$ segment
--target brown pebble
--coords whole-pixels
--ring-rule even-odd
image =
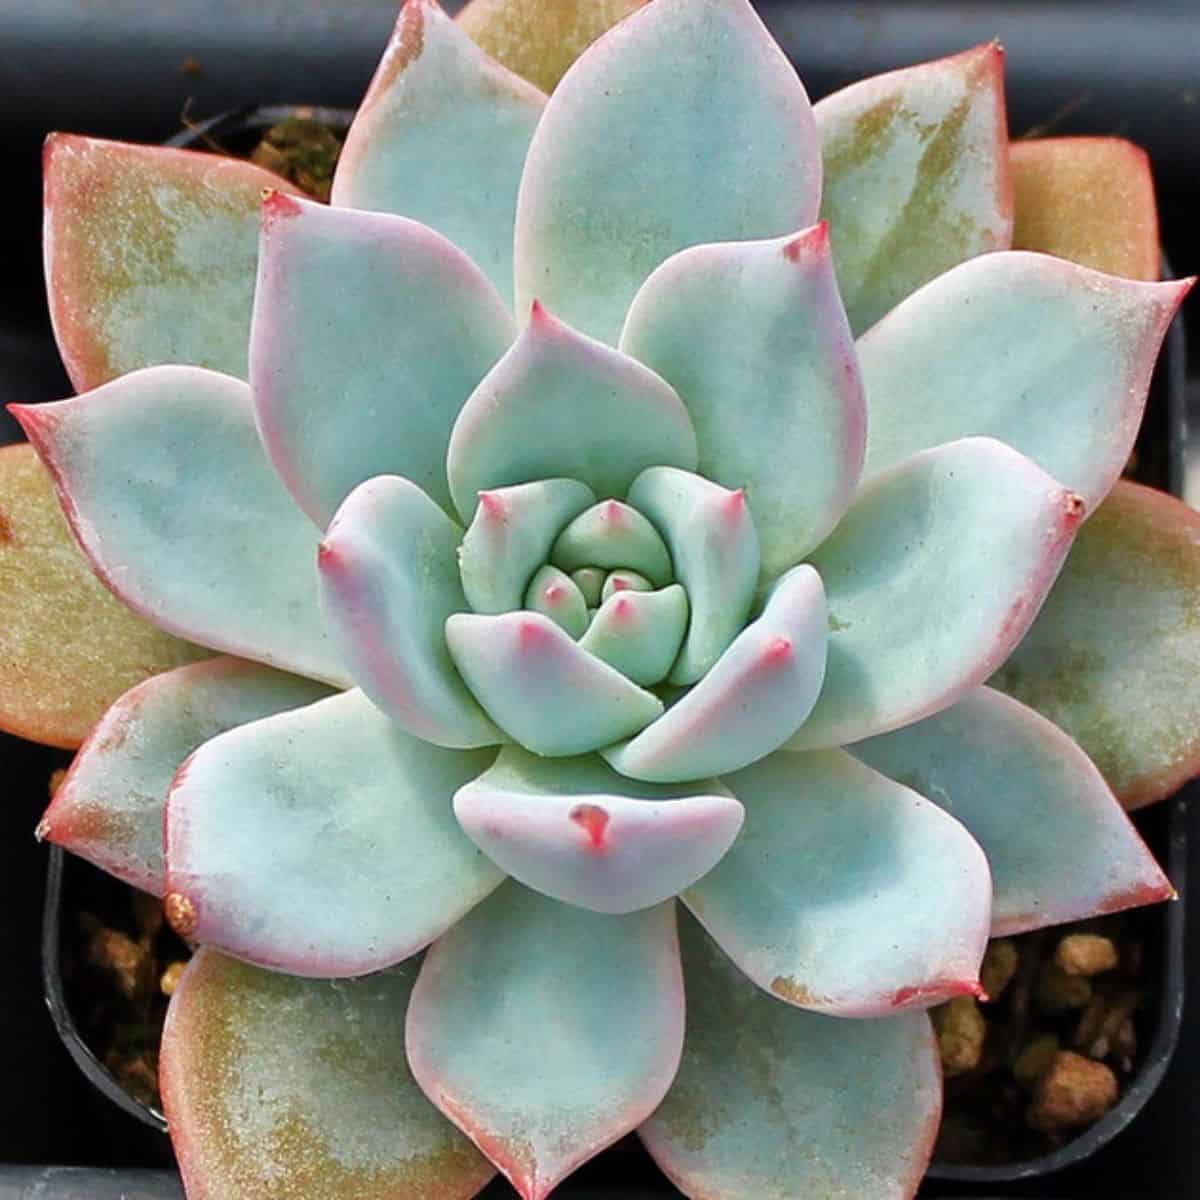
[[[57,768],[49,775],[48,788],[50,797],[53,798],[65,778],[67,772],[65,768]]]
[[[994,1002],[999,999],[1016,973],[1020,960],[1019,952],[1011,939],[998,939],[989,943],[981,967],[980,982],[989,1002]]]
[[[185,961],[177,961],[169,964],[160,979],[160,990],[163,995],[169,997],[173,995],[187,965]]]
[[[1075,1128],[1095,1122],[1115,1105],[1119,1092],[1117,1077],[1108,1066],[1070,1051],[1059,1051],[1037,1085],[1025,1119],[1032,1128],[1046,1132]]]
[[[1112,939],[1093,934],[1078,933],[1067,936],[1060,941],[1055,951],[1054,960],[1057,966],[1068,975],[1090,977],[1115,968],[1119,961],[1118,951]]]
[[[146,950],[121,932],[99,927],[89,938],[86,951],[88,960],[94,965],[112,973],[118,988],[125,997],[131,999],[138,994],[142,969],[147,960]]]
[[[1087,1006],[1092,996],[1091,980],[1085,976],[1068,974],[1054,962],[1047,962],[1042,965],[1038,980],[1036,998],[1038,1007],[1046,1014],[1055,1014]]]
[[[961,996],[933,1010],[932,1016],[944,1072],[949,1077],[969,1072],[979,1065],[987,1030],[986,1022],[974,998],[970,996]]]
[[[1049,1068],[1060,1049],[1059,1038],[1053,1034],[1043,1034],[1030,1041],[1017,1057],[1012,1067],[1012,1074],[1019,1084],[1028,1091],[1033,1091],[1039,1081]]]

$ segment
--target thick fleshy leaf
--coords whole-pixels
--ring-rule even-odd
[[[527,610],[543,614],[555,622],[572,638],[579,639],[588,627],[587,601],[578,586],[565,572],[551,565],[545,565],[536,573],[530,583],[523,607]]]
[[[743,808],[717,780],[669,786],[636,783],[612,771],[597,757],[546,760],[515,747],[505,747],[493,767],[457,792],[453,807],[463,829],[508,875],[552,898],[604,913],[626,913],[658,904],[677,894],[711,869],[731,845],[743,823]]]
[[[317,531],[292,502],[264,456],[254,426],[249,387],[239,380],[194,366],[160,366],[129,374],[81,397],[35,406],[10,406],[53,475],[63,509],[74,534],[102,581],[128,606],[163,629],[210,647],[340,685],[348,680],[327,636],[316,595]],[[134,463],[137,469],[113,470],[113,463]]]
[[[1159,279],[1161,255],[1154,185],[1147,153],[1129,141],[1112,137],[1064,137],[1015,141],[1009,146],[1015,202],[1014,248],[1049,253],[1109,274],[1151,282]]]
[[[843,1016],[884,1016],[909,1007],[927,1007],[957,995],[978,993],[978,971],[988,936],[991,883],[985,854],[963,826],[935,805],[838,750],[803,753],[780,751],[723,780],[746,807],[747,819],[741,838],[716,867],[684,895],[685,902],[739,968],[763,989],[796,1006]]]
[[[518,312],[537,296],[587,334],[615,343],[631,300],[647,276],[670,255],[696,244],[781,236],[814,223],[820,195],[821,157],[812,109],[795,72],[747,0],[657,0],[616,27],[579,59],[551,98],[530,147],[517,206],[515,269]]]
[[[520,744],[540,755],[559,756],[583,754],[634,734],[663,712],[663,702],[578,645],[557,623],[539,613],[516,612],[502,615],[455,614],[446,621],[445,636],[451,657],[477,700],[496,724]]]
[[[674,584],[661,590],[646,591],[624,588],[605,598],[580,641],[581,646],[645,688],[658,683],[666,677],[679,652],[688,625],[689,611],[686,592],[680,585]]]
[[[1136,808],[1165,797],[1200,771],[1200,578],[1200,517],[1189,507],[1163,493],[1122,481],[1084,527],[1060,578],[1032,629],[991,683],[1043,713],[1080,743],[1127,808]]]
[[[661,717],[627,743],[602,751],[606,760],[625,776],[659,782],[695,779],[738,770],[777,749],[800,727],[818,698],[824,676],[827,644],[827,613],[821,578],[809,565],[793,568],[778,581],[761,616],[741,632],[705,676]]]
[[[498,885],[503,876],[469,841],[454,821],[452,794],[491,763],[493,752],[444,750],[412,737],[378,711],[359,691],[352,691],[224,733],[203,745],[180,769],[168,798],[165,826],[168,915],[180,933],[258,964],[305,976],[357,976],[402,960],[436,938]]]
[[[160,896],[164,893],[163,812],[172,779],[181,763],[206,740],[239,725],[314,702],[328,695],[330,690],[314,682],[242,660],[224,657],[174,669],[143,682],[126,693],[108,710],[85,741],[38,827],[38,837],[59,844],[135,887]]]
[[[936,716],[854,746],[854,756],[940,805],[966,827],[984,849],[993,878],[992,935],[997,937],[1170,898],[1173,890],[1096,768],[1073,740],[1036,712],[992,689],[979,687]]]
[[[686,1038],[680,1070],[664,1102],[638,1132],[661,1169],[684,1194],[711,1200],[794,1200],[799,1197],[857,1200],[909,1200],[915,1194],[932,1152],[941,1112],[941,1069],[929,1019],[922,1013],[901,1014],[885,1020],[849,1021],[801,1011],[766,996],[746,980],[694,922],[682,916],[680,933],[688,1001]]]
[[[346,138],[333,181],[332,200],[335,205],[395,213],[431,225],[470,255],[510,303],[512,282],[512,235],[518,187],[528,146],[546,100],[542,92],[485,54],[433,0],[406,0],[391,40]]]
[[[451,243],[425,226],[393,215],[349,211],[275,194],[264,203],[262,245],[250,356],[250,370],[259,429],[272,462],[297,501],[322,529],[353,487],[380,473],[410,478],[445,509],[452,512],[444,465],[451,427],[470,392],[509,346],[516,330],[499,296],[476,266]]]
[[[497,614],[520,608],[530,580],[539,567],[546,562],[558,532],[576,515],[595,501],[595,495],[586,485],[570,479],[545,479],[479,493],[479,503],[459,550],[460,573],[465,596],[473,612]]]
[[[762,571],[770,579],[797,562],[829,533],[849,502],[861,471],[867,429],[866,410],[854,347],[833,272],[825,223],[795,236],[766,241],[700,246],[681,252],[658,268],[636,295],[621,335],[621,348],[658,372],[676,388],[695,424],[700,456],[699,473],[729,488],[745,488],[762,548]]]
[[[458,674],[446,648],[443,629],[448,615],[467,609],[455,555],[463,532],[415,483],[397,476],[379,476],[358,486],[339,509],[321,545],[318,562],[323,606],[330,634],[359,686],[384,712],[417,736],[441,746],[463,748],[495,744],[505,739],[480,708]]]
[[[514,345],[469,397],[452,430],[447,460],[450,493],[465,522],[473,517],[479,492],[538,479],[566,477],[586,483],[600,499],[624,496],[636,476],[647,466],[668,465],[693,470],[696,464],[696,439],[689,416],[673,389],[653,372],[615,350],[583,336],[536,305],[533,318]]]
[[[691,616],[683,648],[669,677],[672,683],[683,685],[694,683],[712,667],[743,627],[753,601],[760,568],[760,549],[744,490],[731,491],[690,472],[663,466],[642,471],[631,487],[628,500],[654,523],[670,549],[675,576],[687,591]]]
[[[0,656],[0,729],[31,740],[74,749],[122,692],[158,673],[207,656],[209,652],[164,633],[132,613],[99,582],[75,543],[55,495],[52,479],[31,445],[0,447],[0,610],[3,614],[3,652]]]
[[[632,570],[648,578],[659,589],[672,581],[672,566],[667,547],[651,523],[638,511],[617,500],[610,499],[592,507],[574,519],[560,534],[552,548],[552,562],[568,572],[588,566]]]
[[[655,588],[650,580],[634,571],[619,570],[610,572],[605,576],[600,598],[602,604],[618,593],[623,592],[650,593]]]
[[[871,414],[865,471],[869,475],[897,464],[918,451],[962,437],[993,436],[1031,458],[1058,481],[1080,494],[1090,509],[1104,498],[1126,463],[1140,424],[1152,372],[1164,334],[1192,281],[1147,284],[1107,276],[1046,255],[1012,252],[982,256],[955,268],[910,296],[859,340],[858,351]]]
[[[171,1001],[162,1044],[162,1091],[174,1148],[189,1196],[212,1200],[280,1200],[284,1197],[353,1197],[357,1200],[394,1200],[398,1196],[470,1200],[494,1173],[484,1158],[431,1106],[412,1078],[404,1052],[404,1023],[417,966],[411,963],[361,980],[313,981],[265,971],[202,948],[187,968]]]
[[[130,371],[159,364],[194,364],[245,378],[258,245],[258,215],[264,187],[294,193],[292,185],[240,158],[161,147],[138,145],[53,133],[44,150],[44,248],[51,315],[60,352],[76,391],[87,391]]]
[[[589,608],[594,608],[600,605],[603,599],[602,592],[608,573],[598,568],[581,568],[571,573],[571,578],[580,589],[584,596]]]
[[[823,146],[824,180],[821,213],[830,223],[839,285],[851,325],[857,334],[870,326],[910,293],[967,258],[1011,245],[1012,202],[1003,78],[1003,50],[993,42],[950,57],[866,79],[823,99],[814,108]]]
[[[789,745],[809,749],[840,745],[902,726],[938,711],[984,680],[1004,661],[1029,627],[1059,571],[1085,510],[1081,500],[1016,451],[992,439],[970,438],[925,451],[866,483],[838,528],[811,559],[823,579],[828,602],[830,638],[825,686],[814,710]]]
[[[471,0],[457,16],[458,23],[483,49],[509,69],[548,92],[553,90],[565,72],[583,50],[615,23],[642,6],[648,0],[557,0],[550,6],[543,0]]]
[[[673,903],[617,917],[558,903],[510,882],[433,946],[425,960],[408,1010],[407,1047],[412,1072],[428,1096],[508,1176],[524,1200],[541,1200],[573,1169],[646,1119],[662,1099],[677,1069],[683,1037],[684,1001]]]

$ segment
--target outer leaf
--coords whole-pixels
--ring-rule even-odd
[[[640,289],[629,311],[621,337],[621,349],[655,369],[675,387],[695,423],[700,454],[699,473],[729,488],[745,488],[761,543],[763,574],[771,580],[799,560],[828,534],[847,507],[861,471],[867,431],[866,409],[852,340],[834,277],[825,223],[796,236],[765,241],[701,246],[683,251],[659,267]]]
[[[841,293],[855,333],[865,330],[910,293],[957,264],[983,252],[1007,248],[1011,243],[1012,201],[1003,82],[1003,52],[996,42],[947,58],[863,80],[824,99],[814,107],[824,150],[825,183],[821,211],[833,229],[833,249]]]
[[[1024,641],[991,682],[1038,710],[1076,739],[1099,768],[1127,809],[1162,799],[1200,771],[1200,644],[1200,515],[1163,493],[1121,481],[1084,529],[1059,582]]]
[[[829,657],[824,689],[812,714],[789,744],[798,750],[840,745],[905,725],[942,709],[990,675],[1020,641],[1057,576],[1083,514],[1083,503],[1023,456],[997,441],[982,438],[961,440],[923,452],[867,483],[832,537],[811,558],[825,583],[830,617]]]
[[[978,969],[988,938],[991,883],[985,854],[962,825],[922,797],[838,751],[799,754],[782,750],[725,779],[748,813],[743,835],[717,866],[683,896],[689,907],[729,956],[761,988],[798,1007],[844,1016],[883,1016],[908,1007],[926,1007],[965,993],[978,993]]]
[[[802,1012],[763,995],[739,973],[695,923],[684,918],[680,929],[688,998],[687,1031],[681,1068],[665,1101],[639,1131],[643,1141],[667,1176],[687,1195],[713,1200],[793,1200],[797,1196],[907,1200],[915,1194],[932,1152],[941,1110],[941,1070],[928,1018],[917,1012],[874,1021],[848,1021]]]
[[[75,544],[54,493],[53,482],[30,445],[0,447],[0,610],[4,613],[3,653],[0,657],[0,728],[19,736],[65,748],[75,748],[112,702],[125,690],[161,671],[207,656],[208,652],[167,635],[137,617],[101,585]]]
[[[868,475],[895,465],[917,451],[962,437],[982,435],[997,438],[1031,458],[1056,479],[1080,494],[1090,509],[1103,499],[1127,462],[1139,427],[1155,360],[1169,324],[1193,281],[1146,285],[1103,275],[1049,256],[1020,253],[988,254],[955,268],[911,295],[859,340],[858,350],[871,411],[866,467]]]
[[[133,610],[168,631],[218,649],[339,685],[347,678],[327,639],[315,591],[317,532],[296,508],[267,463],[254,428],[248,385],[230,377],[194,367],[160,366],[126,375],[82,397],[36,406],[10,406],[51,472],[72,531],[103,582]],[[113,463],[136,463],[136,471],[114,470]]]
[[[673,683],[684,685],[696,682],[717,661],[742,628],[751,609],[760,568],[759,543],[744,491],[730,491],[697,475],[668,467],[652,467],[639,475],[629,492],[630,503],[653,522],[669,546],[676,578],[687,590],[691,616],[683,647],[669,678]]]
[[[627,743],[601,751],[608,762],[623,774],[660,783],[734,772],[777,749],[801,726],[818,698],[826,668],[827,616],[823,587],[816,571],[806,565],[792,569],[778,581],[761,616],[740,633],[707,674],[662,716]]]
[[[743,808],[718,781],[666,786],[635,783],[611,770],[597,757],[545,760],[515,747],[505,747],[493,767],[456,793],[454,811],[465,831],[506,873],[545,895],[603,913],[627,913],[668,900],[712,868],[730,846],[742,825]]]
[[[453,511],[445,478],[445,454],[452,426],[468,395],[512,342],[515,328],[498,294],[475,265],[451,243],[423,225],[395,216],[348,211],[275,194],[264,205],[263,235],[250,358],[257,420],[268,453],[296,501],[323,528],[353,487],[378,474],[399,474],[411,479],[447,510]]]
[[[602,915],[552,901],[510,883],[436,944],[425,959],[409,1009],[406,1044],[413,1074],[428,1096],[508,1176],[524,1200],[541,1200],[572,1170],[645,1119],[662,1099],[678,1066],[683,1036],[683,996],[673,904],[622,916]]]
[[[163,814],[168,791],[178,766],[202,743],[224,731],[275,713],[308,705],[328,695],[328,689],[314,682],[237,659],[220,658],[168,671],[133,687],[106,712],[82,747],[38,827],[38,836],[63,846],[134,886],[160,896],[164,893]]]
[[[450,808],[453,793],[492,761],[490,752],[443,750],[411,737],[371,705],[360,692],[351,691],[301,709],[239,727],[204,744],[179,770],[168,799],[165,827],[168,915],[181,934],[266,966],[305,976],[361,975],[402,960],[429,943],[498,885],[502,877],[459,830]]]
[[[470,521],[480,491],[546,478],[567,477],[587,484],[600,499],[623,496],[642,468],[667,464],[690,470],[696,465],[696,439],[689,416],[671,386],[634,360],[571,329],[537,305],[531,322],[509,351],[471,395],[453,427],[447,459],[450,492],[464,521]]]
[[[264,187],[294,193],[292,185],[244,160],[169,148],[136,145],[55,133],[47,140],[44,156],[44,254],[52,321],[62,358],[77,392],[93,389],[129,371],[165,363],[192,363],[244,378],[258,242],[258,212]]]
[[[581,647],[551,619],[538,613],[516,612],[502,615],[455,614],[446,621],[445,633],[450,655],[473,694],[495,723],[521,745],[541,755],[563,756],[587,753],[635,733],[663,712],[663,702]]]
[[[558,0],[550,7],[541,0],[471,0],[458,15],[457,21],[475,41],[494,58],[547,92],[552,91],[568,68],[587,46],[618,21],[644,4],[648,0]]]
[[[528,146],[546,99],[539,90],[483,53],[433,0],[406,0],[394,33],[346,138],[333,181],[332,200],[335,205],[397,213],[432,226],[469,254],[510,302],[512,282],[512,234],[518,186]]]
[[[583,331],[614,344],[633,295],[652,270],[676,251],[701,243],[780,236],[814,223],[820,191],[820,156],[812,110],[796,74],[746,0],[657,0],[616,27],[580,58],[551,98],[530,147],[517,206],[515,268],[518,312],[537,296]]]
[[[505,739],[474,699],[457,672],[446,647],[443,629],[448,615],[467,609],[455,554],[463,532],[415,483],[397,476],[379,476],[358,486],[338,511],[321,546],[318,562],[325,619],[342,658],[368,697],[412,734],[441,746],[465,748],[495,744]]]
[[[1157,208],[1149,160],[1144,150],[1123,139],[1106,137],[1064,137],[1016,141],[1009,147],[1015,199],[1014,247],[1052,254],[1110,274],[1147,281],[1159,279],[1160,261]]]
[[[459,548],[460,573],[465,596],[474,612],[496,614],[520,608],[532,577],[548,557],[557,534],[574,516],[596,501],[594,493],[586,485],[570,479],[545,479],[481,493],[475,514]]]
[[[469,1200],[493,1174],[488,1164],[429,1104],[412,1079],[404,1054],[403,1023],[416,970],[412,964],[356,981],[312,981],[266,972],[202,948],[187,968],[172,999],[163,1038],[161,1073],[164,1103],[184,1183],[192,1200],[279,1200],[283,1197],[353,1197],[357,1200],[393,1200],[398,1196]]]
[[[1171,898],[1173,890],[1093,764],[1072,740],[1036,712],[990,688],[978,688],[936,716],[854,746],[854,756],[928,797],[958,819],[983,847],[993,877],[992,936],[1001,936]]]

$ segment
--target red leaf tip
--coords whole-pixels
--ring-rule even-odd
[[[765,664],[770,666],[779,665],[787,661],[792,656],[793,643],[790,638],[780,635],[769,640],[763,650],[762,659]]]
[[[262,192],[262,214],[264,227],[268,227],[279,220],[290,219],[301,215],[303,209],[296,199],[274,188],[264,188]]]
[[[829,241],[829,224],[827,220],[821,220],[814,226],[790,239],[783,247],[784,257],[794,264],[800,262],[807,252],[819,253],[828,249]]]
[[[595,804],[580,804],[571,809],[568,815],[570,820],[583,829],[587,834],[590,848],[594,851],[600,851],[606,848],[606,835],[609,822],[609,815],[605,809]]]
[[[507,510],[504,500],[495,492],[482,490],[477,493],[480,506],[483,512],[488,519],[499,522],[506,518]]]

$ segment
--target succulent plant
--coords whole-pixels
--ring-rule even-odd
[[[1012,245],[1012,187],[998,46],[865,81],[814,106],[747,0],[653,0],[587,49],[549,97],[480,51],[430,0],[409,0],[349,136],[325,207],[242,161],[58,135],[47,145],[47,267],[56,334],[79,397],[14,410],[54,480],[73,534],[110,591],[171,639],[89,735],[38,831],[162,898],[174,927],[202,946],[174,993],[163,1049],[163,1098],[190,1197],[472,1195],[498,1168],[530,1200],[634,1128],[671,1179],[697,1197],[911,1196],[927,1163],[941,1105],[938,1054],[925,1008],[978,992],[989,937],[1164,899],[1172,890],[1085,751],[1036,710],[986,685],[1031,631],[1040,651],[1008,684],[1037,693],[1048,670],[1080,727],[1098,716],[1052,660],[1068,631],[1087,671],[1143,612],[1197,664],[1184,599],[1200,572],[1196,519],[1177,503],[1127,484],[1083,533],[1130,456],[1159,343],[1189,284],[1128,280]],[[1197,766],[1197,733],[1157,721],[1153,679],[1123,678],[1142,717],[1107,743],[1138,802],[1156,798]],[[1079,534],[1063,583],[1119,602],[1034,623]],[[1128,549],[1138,576],[1103,573]]]

